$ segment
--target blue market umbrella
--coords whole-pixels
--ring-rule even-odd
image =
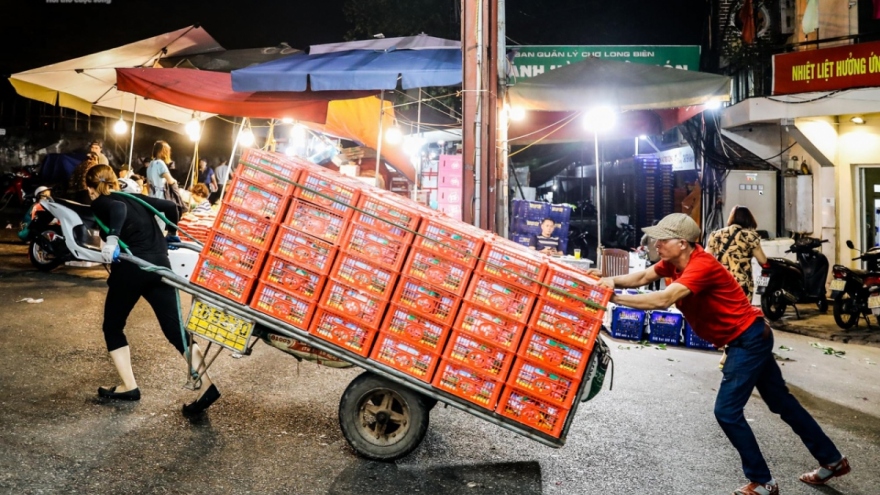
[[[231,72],[233,91],[249,92],[258,91],[290,91],[365,90],[392,90],[396,88],[400,77],[402,89],[408,89],[435,86],[450,86],[462,83],[462,55],[460,49],[430,49],[426,50],[400,50],[388,51],[354,50],[311,55],[299,54]]]

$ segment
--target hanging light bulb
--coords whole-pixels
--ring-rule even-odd
[[[520,121],[525,118],[526,112],[524,108],[518,106],[514,106],[509,109],[509,116],[510,120],[515,121]]]
[[[399,127],[396,125],[389,128],[385,133],[385,141],[390,144],[394,145],[400,143],[403,137],[402,132]]]
[[[251,147],[255,141],[255,137],[251,128],[247,126],[239,135],[238,140],[238,144],[244,147]]]
[[[128,128],[127,124],[123,119],[121,116],[120,119],[114,124],[113,128],[115,133],[118,134],[125,134]]]
[[[293,119],[289,117],[284,117],[286,118],[282,118],[281,121],[284,124],[291,124],[295,121]]]
[[[195,118],[189,122],[185,126],[185,131],[193,142],[199,141],[200,137],[201,129],[201,125],[199,121]]]

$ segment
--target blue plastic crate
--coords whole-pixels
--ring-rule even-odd
[[[680,345],[682,337],[682,330],[684,319],[682,314],[673,312],[663,311],[652,311],[649,318],[649,340],[654,343],[664,343],[674,345]]]
[[[612,322],[610,331],[611,337],[640,341],[643,337],[646,313],[641,310],[618,306],[613,309]]]
[[[530,243],[532,236],[527,234],[522,234],[514,233],[510,235],[510,240],[516,243],[527,247],[530,246]]]
[[[514,218],[521,218],[540,221],[549,216],[551,206],[549,203],[521,200],[514,200],[512,206],[512,213]]]
[[[685,322],[684,339],[685,345],[690,348],[715,350],[717,349],[714,345],[698,336],[687,322]]]

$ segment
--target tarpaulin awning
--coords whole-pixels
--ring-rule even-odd
[[[389,38],[378,38],[345,42],[310,45],[309,54],[314,55],[326,53],[354,50],[369,50],[382,51],[405,50],[448,49],[461,49],[461,42],[457,40],[451,40],[429,36],[424,33],[413,36]]]
[[[641,64],[626,63],[592,58],[588,58],[566,66],[561,67],[518,83],[509,90],[510,105],[528,110],[551,111],[580,111],[599,106],[608,106],[619,112],[630,110],[665,109],[701,105],[713,100],[725,101],[729,98],[730,78],[726,76]]]
[[[229,73],[182,69],[123,68],[115,70],[118,90],[170,104],[203,112],[233,116],[245,116],[255,118],[286,118],[323,124],[327,121],[328,104],[332,100],[355,99],[373,95],[376,91],[295,92],[233,92],[231,84],[231,77]]]
[[[118,69],[120,89],[158,101],[187,105],[190,109],[232,116],[259,118],[290,118],[302,120],[303,125],[312,129],[369,146],[377,142],[379,133],[380,99],[374,96],[375,91],[357,91],[286,93],[243,93],[231,91],[230,74],[190,69]],[[383,150],[383,158],[411,181],[415,181],[415,172],[407,155],[397,146],[386,146]],[[383,127],[387,128],[392,125],[395,118],[392,102],[384,101]]]
[[[422,50],[370,51],[360,50],[327,53],[316,55],[295,55],[232,72],[232,86],[235,91],[305,91],[309,88],[314,91],[341,90],[391,90],[396,88],[400,77],[403,89],[436,86],[447,86],[460,84],[462,80],[462,57],[460,49],[428,49]]]
[[[47,103],[69,108],[88,115],[112,114],[119,115],[120,111],[132,113],[136,110],[139,118],[143,116],[153,117],[155,122],[181,124],[192,120],[192,111],[187,109],[154,100],[135,99],[132,95],[125,95],[116,89],[116,67],[149,67],[165,56],[182,56],[224,50],[203,28],[192,26],[186,28],[100,52],[12,75],[9,80],[19,95]],[[200,115],[205,118],[213,115]]]

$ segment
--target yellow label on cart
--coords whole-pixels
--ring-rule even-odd
[[[186,326],[186,330],[232,350],[244,353],[253,331],[254,323],[237,316],[230,314],[223,310],[198,299],[194,299],[192,307]]]

